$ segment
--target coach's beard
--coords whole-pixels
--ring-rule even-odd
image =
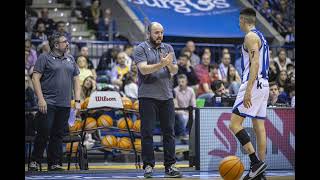
[[[150,43],[155,46],[156,46],[156,47],[160,45],[162,41],[161,38],[159,38],[155,40],[151,38],[150,39]],[[158,42],[157,43],[157,41],[158,41]],[[159,41],[160,41],[160,42],[159,43]]]

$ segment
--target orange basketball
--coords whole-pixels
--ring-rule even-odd
[[[136,150],[139,151],[141,151],[141,139],[135,139],[134,145]]]
[[[100,116],[97,121],[97,126],[100,127],[109,127],[113,126],[113,119],[108,115],[104,114]]]
[[[141,128],[141,121],[142,120],[138,119],[134,122],[133,128],[135,131],[140,132]]]
[[[89,130],[92,129],[97,128],[97,122],[96,121],[93,117],[89,117],[86,119],[85,130]],[[93,131],[87,131],[87,133],[92,133],[96,130],[91,130]]]
[[[117,127],[121,129],[126,129],[127,128],[125,120],[125,118],[124,117],[120,118],[117,122]],[[130,129],[132,129],[133,125],[133,124],[132,120],[128,117],[127,118],[128,124]]]
[[[139,111],[139,102],[137,99],[133,104],[132,109],[134,110]]]
[[[81,119],[76,119],[73,125],[71,126],[69,126],[69,131],[72,132],[81,130],[83,126],[83,121],[82,123]]]
[[[111,135],[105,135],[107,136],[103,137],[101,141],[102,145],[103,145],[109,148],[116,147],[117,147],[118,141],[117,143],[117,138],[115,136]]]
[[[220,161],[219,168],[219,172],[221,177],[225,180],[239,180],[242,175],[244,171],[244,167],[243,164],[240,159],[236,156],[228,156],[226,157]]]
[[[132,107],[132,101],[127,97],[122,97],[122,101],[124,109],[131,109]]]
[[[78,149],[78,147],[79,143],[77,142],[73,142],[72,151],[72,155],[70,156],[74,157],[75,156]],[[70,153],[71,149],[71,143],[67,143],[66,146],[66,152],[69,153]]]
[[[87,109],[87,108],[89,101],[89,97],[87,97],[81,104],[81,109]]]
[[[118,147],[124,149],[131,149],[132,147],[131,141],[130,138],[126,137],[123,137],[119,139],[118,143]]]

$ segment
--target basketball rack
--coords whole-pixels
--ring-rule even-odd
[[[137,151],[134,144],[135,140],[135,135],[140,134],[140,132],[129,129],[128,118],[128,113],[135,113],[137,114],[140,113],[134,110],[130,110],[124,109],[122,102],[121,97],[119,93],[115,91],[96,91],[91,94],[89,99],[88,108],[84,110],[80,110],[80,115],[83,120],[83,125],[81,130],[75,131],[69,133],[75,134],[79,134],[81,137],[80,145],[84,148],[84,142],[86,134],[90,131],[94,131],[100,129],[105,129],[113,131],[126,132],[129,134],[130,141],[133,149],[125,149],[117,147],[112,147],[112,148],[104,146],[97,146],[89,150],[101,149],[108,150],[119,150],[120,152],[124,152],[128,153],[133,152],[135,156],[135,165],[136,169],[141,169],[140,159],[141,151]],[[115,111],[122,111],[123,113],[126,125],[126,129],[122,129],[114,127],[101,127],[86,129],[85,126],[88,117],[92,114],[98,110]],[[88,170],[88,163],[86,159],[85,161],[84,170]],[[87,151],[84,152],[83,158],[87,159]],[[97,100],[99,96],[100,100],[101,101],[97,101]]]

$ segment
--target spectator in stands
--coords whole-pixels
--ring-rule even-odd
[[[87,22],[88,28],[89,29],[97,31],[98,30],[98,26],[99,20],[102,16],[103,15],[102,11],[100,7],[100,1],[98,0],[93,0],[92,5],[86,9],[85,13],[84,14],[84,18]]]
[[[117,32],[116,31],[116,22],[112,16],[112,12],[110,8],[106,8],[108,9],[105,9],[103,17],[100,18],[99,21],[97,29],[98,29],[97,35],[97,39],[100,40],[105,41],[112,40],[110,39],[114,40]]]
[[[43,8],[41,11],[41,17],[37,20],[35,25],[34,28],[35,29],[37,28],[39,23],[44,23],[45,25],[45,30],[46,28],[45,34],[49,36],[53,33],[53,31],[55,28],[55,22],[50,18],[49,17],[49,12],[47,8]]]
[[[195,72],[199,80],[199,86],[197,90],[197,94],[198,98],[202,98],[204,99],[209,98],[213,96],[213,93],[210,87],[211,83],[209,73],[210,57],[206,54],[205,53],[202,57],[202,59],[201,64],[198,64],[195,69]]]
[[[58,21],[56,24],[56,29],[55,31],[59,32],[64,34],[68,41],[69,41],[70,43],[72,38],[71,33],[67,32],[66,27],[66,23],[63,21]]]
[[[89,68],[92,72],[94,78],[96,79],[97,76],[96,73],[94,66],[92,62],[89,58],[89,50],[87,46],[83,46],[82,48],[81,46],[80,52],[80,56],[84,56],[87,60],[88,66],[88,70]]]
[[[82,86],[81,84],[80,100],[83,102],[87,97],[91,97],[90,96],[96,89],[96,83],[94,78],[92,77],[94,76],[87,76],[84,80]]]
[[[280,71],[285,70],[286,70],[287,65],[289,64],[293,64],[290,58],[288,58],[286,54],[286,50],[282,48],[282,49],[279,50],[278,57],[275,57],[274,60],[277,64],[280,70]]]
[[[111,71],[114,66],[115,66],[118,53],[120,52],[120,49],[116,47],[112,47],[114,48],[107,50],[109,51],[104,52],[100,58],[99,63],[97,67],[97,82],[102,83],[111,83],[110,76],[111,78]]]
[[[286,102],[281,99],[278,98],[279,94],[280,94],[278,84],[274,82],[270,82],[269,87],[269,93],[268,106],[275,106],[273,107],[280,106],[287,106]]]
[[[186,47],[182,48],[182,50],[180,52],[180,56],[182,54],[187,55],[187,56],[191,61],[192,52],[188,49]]]
[[[210,48],[206,47],[207,48],[204,48],[202,55],[204,54],[208,54],[210,57],[210,64],[213,64],[214,63],[214,59],[211,52]]]
[[[131,69],[132,59],[133,50],[133,46],[129,44],[124,46],[125,60],[125,64],[129,67],[129,71]]]
[[[137,100],[138,98],[138,70],[136,64],[133,62],[131,65],[131,70],[127,73],[125,74],[123,80],[124,88],[124,92],[126,96],[130,98],[132,100]]]
[[[43,22],[39,22],[41,23],[38,23],[36,32],[33,33],[31,37],[31,39],[35,39],[42,40],[42,41],[47,40],[47,35],[45,33],[46,29],[45,28],[45,24]]]
[[[217,64],[210,64],[209,66],[209,70],[210,82],[212,83],[217,80],[219,80],[219,71],[218,73],[219,69],[219,65]]]
[[[231,60],[231,57],[229,53],[224,53],[222,56],[222,61],[219,65],[219,79],[223,81],[225,83],[227,82],[228,70]]]
[[[32,82],[29,75],[26,74],[25,77],[25,109],[32,109],[37,107],[37,99],[35,95],[33,87]]]
[[[276,20],[273,24],[273,27],[283,36],[285,36],[286,30],[287,32],[286,28],[289,24],[289,22],[288,22],[284,20],[283,21],[283,16],[279,13],[277,14],[276,15]]]
[[[280,71],[279,75],[276,82],[277,82],[277,85],[278,83],[280,93],[284,91],[289,83],[287,76],[287,72],[285,70],[281,70],[283,71]]]
[[[282,15],[284,20],[290,23],[291,23],[291,19],[294,18],[294,13],[291,8],[291,6],[288,6],[288,1],[286,0],[279,0],[280,5],[279,7],[279,11]]]
[[[186,75],[188,81],[188,86],[196,86],[198,82],[199,81],[194,69],[191,65],[190,60],[187,55],[183,54],[179,56],[178,63],[178,73],[174,75],[174,86],[175,88],[178,84],[178,77],[181,73],[182,74]]]
[[[239,75],[235,68],[232,64],[229,64],[229,66],[227,74],[227,82],[225,83],[225,87],[229,89],[229,94],[238,94],[238,90],[239,90],[241,84],[241,80]]]
[[[273,12],[269,5],[269,2],[266,0],[264,1],[263,2],[262,8],[258,8],[258,10],[265,19],[266,17],[267,22],[268,21],[271,25],[273,21],[272,20]]]
[[[39,55],[43,53],[49,53],[50,52],[50,48],[49,43],[48,41],[44,41],[38,46],[37,50],[38,54]]]
[[[31,8],[30,7],[30,6],[26,4],[25,7],[25,35],[26,37],[24,38],[29,38],[30,40],[32,32],[38,17],[38,15],[36,11]]]
[[[188,41],[186,44],[186,48],[192,53],[191,56],[191,65],[194,66],[199,64],[200,62],[200,57],[196,54],[195,53],[195,49],[196,49],[195,45],[193,41]]]
[[[286,32],[285,39],[285,45],[294,45],[295,43],[295,29],[294,31],[295,27],[293,25],[289,25],[288,27],[288,31]]]
[[[182,74],[178,75],[178,85],[174,90],[175,96],[174,100],[175,108],[186,108],[190,106],[195,107],[196,107],[196,97],[194,92],[192,88],[187,85],[188,81],[186,75]],[[186,129],[187,123],[189,119],[189,112],[186,110],[176,110],[175,113],[175,120],[176,118],[175,127],[175,134],[179,139],[183,141],[187,141],[189,139],[188,134]]]
[[[211,85],[211,89],[213,90],[214,94],[215,95],[210,98],[206,99],[204,107],[223,107],[224,105],[222,101],[222,97],[226,95],[226,90],[224,84],[222,80],[215,80]]]
[[[87,60],[84,56],[80,56],[78,57],[77,58],[77,62],[80,72],[79,77],[80,85],[83,85],[84,80],[88,77],[91,76],[93,76],[92,72],[89,68],[88,70],[88,65]]]
[[[111,72],[111,83],[114,85],[118,86],[121,91],[123,87],[123,79],[124,75],[128,73],[129,71],[129,67],[125,65],[125,54],[124,52],[120,52],[117,56],[117,63],[114,67]]]
[[[271,82],[276,81],[279,75],[280,71],[278,64],[272,59],[270,57],[269,66],[269,72],[268,70],[269,82]]]
[[[25,42],[25,68],[27,71],[29,76],[30,75],[31,75],[33,71],[33,68],[37,60],[37,53],[32,47],[31,41],[30,39],[26,39]]]

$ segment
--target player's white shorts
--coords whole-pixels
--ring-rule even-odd
[[[254,118],[261,119],[265,119],[266,117],[266,113],[267,105],[269,94],[269,84],[267,79],[264,79],[260,78],[259,80],[255,80],[252,90],[251,99],[252,106],[248,109],[244,107],[243,102],[245,92],[247,87],[247,83],[248,81],[242,84],[239,89],[233,108],[233,112],[237,107],[241,116],[249,117]]]

